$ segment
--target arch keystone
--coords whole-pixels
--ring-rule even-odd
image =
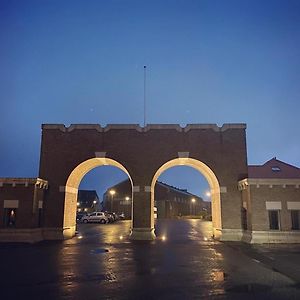
[[[178,157],[181,158],[189,158],[189,152],[178,152]]]
[[[95,152],[95,157],[98,158],[105,158],[106,156],[106,152]]]

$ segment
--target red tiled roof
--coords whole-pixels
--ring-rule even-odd
[[[291,179],[300,178],[300,168],[293,166],[276,159],[276,157],[273,158],[262,165],[249,165],[248,168],[248,178],[272,178],[287,179]]]

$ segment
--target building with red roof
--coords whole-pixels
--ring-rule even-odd
[[[273,243],[288,242],[293,243],[300,242],[300,168],[291,165],[281,161],[275,157],[261,165],[252,165],[248,166],[248,177],[240,181],[238,185],[241,192],[241,201],[243,236],[244,241],[252,243]]]

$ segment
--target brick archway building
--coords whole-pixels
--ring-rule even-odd
[[[178,125],[148,125],[144,128],[137,125],[108,125],[104,127],[97,125],[72,125],[68,127],[57,124],[42,125],[42,139],[39,177],[48,181],[49,187],[44,199],[44,239],[59,239],[71,237],[75,234],[75,220],[78,186],[83,176],[93,168],[103,165],[112,165],[118,167],[127,173],[132,185],[133,213],[131,239],[155,239],[153,210],[154,202],[154,186],[157,179],[162,172],[171,167],[178,165],[187,165],[199,170],[206,178],[210,186],[212,194],[212,211],[214,235],[223,240],[240,240],[242,235],[241,222],[241,197],[237,185],[238,181],[246,177],[248,172],[247,163],[245,124],[224,124],[221,128],[213,124],[202,124],[188,125],[183,128]]]

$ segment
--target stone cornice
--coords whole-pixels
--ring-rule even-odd
[[[256,178],[247,178],[238,182],[238,186],[239,190],[242,190],[247,188],[247,186],[251,186],[249,185],[260,187],[258,186],[264,185],[268,185],[266,186],[272,187],[276,185],[278,186],[282,186],[284,189],[287,185],[292,186],[296,186],[294,187],[299,188],[300,184],[300,179],[282,179],[262,178],[264,179]]]
[[[182,128],[179,124],[149,124],[142,128],[139,124],[108,124],[102,127],[100,124],[71,124],[70,126],[66,126],[63,124],[42,124],[42,130],[51,130],[55,129],[64,132],[70,132],[74,130],[95,130],[99,132],[106,132],[110,130],[120,130],[127,129],[125,130],[131,129],[135,130],[139,132],[146,132],[150,130],[168,130],[173,129],[179,132],[187,132],[191,130],[205,130],[210,129],[216,132],[223,132],[229,129],[246,129],[246,124],[240,123],[226,123],[219,127],[217,124],[188,124]]]
[[[44,180],[40,178],[0,178],[0,187],[3,187],[4,184],[8,185],[12,185],[14,187],[17,185],[25,185],[26,187],[30,185],[34,185],[42,189],[47,189],[48,187],[48,181]]]

